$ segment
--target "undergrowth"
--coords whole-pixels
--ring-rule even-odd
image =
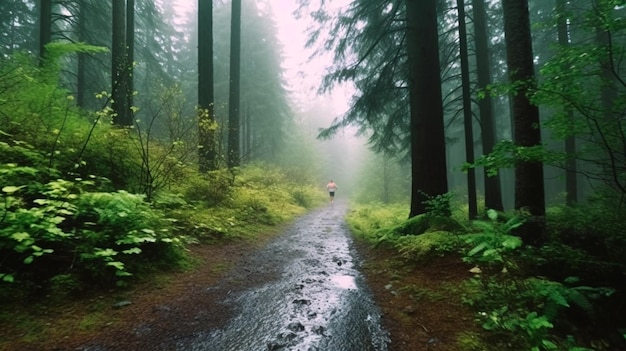
[[[620,225],[616,228],[614,219],[597,225],[597,218],[609,215],[605,207],[596,204],[581,208],[551,208],[548,215],[549,242],[539,248],[525,245],[520,237],[514,235],[515,228],[523,224],[524,217],[515,213],[504,214],[488,210],[484,219],[465,223],[446,231],[435,228],[422,228],[426,225],[437,227],[440,222],[418,218],[406,219],[406,205],[385,206],[380,204],[356,205],[347,218],[354,233],[374,246],[383,246],[397,250],[399,257],[415,264],[426,264],[436,255],[454,255],[466,262],[474,277],[457,287],[459,298],[476,312],[476,320],[485,330],[481,335],[462,335],[457,342],[460,348],[467,350],[610,350],[623,348],[625,332],[621,309],[624,299],[623,285],[621,281],[624,256],[622,241],[625,237]],[[425,214],[417,217],[427,217],[433,214]],[[452,213],[459,212],[452,207]]]
[[[49,47],[50,57],[41,67],[26,54],[0,58],[0,163],[0,299],[5,302],[56,293],[68,297],[90,290],[107,289],[124,286],[141,276],[187,265],[185,252],[188,245],[200,242],[210,243],[221,240],[251,237],[273,225],[286,221],[321,203],[326,196],[313,186],[307,169],[283,169],[267,164],[247,165],[241,168],[222,169],[200,175],[191,157],[197,150],[197,142],[192,134],[156,139],[150,129],[151,123],[139,121],[132,127],[120,127],[113,124],[109,92],[97,93],[103,104],[100,111],[84,111],[76,105],[72,94],[59,86],[58,78],[60,57],[81,52],[100,53],[105,49],[79,44],[54,43]],[[284,174],[299,174],[308,176],[288,177]]]

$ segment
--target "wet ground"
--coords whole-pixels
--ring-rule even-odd
[[[73,350],[100,351],[147,349],[153,350],[262,351],[282,350],[297,351],[388,351],[389,335],[381,326],[381,315],[358,267],[359,261],[344,219],[347,205],[335,202],[302,217],[264,247],[242,258],[228,273],[225,278],[215,284],[189,286],[188,297],[174,298],[153,306],[146,319],[129,330],[111,337],[104,343],[94,341]]]
[[[272,350],[379,351],[387,350],[388,337],[380,324],[380,314],[358,270],[358,260],[351,246],[351,240],[343,219],[346,209],[344,204],[336,203],[302,217],[281,236],[248,261],[262,274],[276,273],[275,278],[263,285],[246,291],[234,292],[222,303],[236,307],[236,315],[226,325],[177,342],[176,350]]]

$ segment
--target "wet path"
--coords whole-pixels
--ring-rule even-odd
[[[210,330],[176,342],[175,350],[248,351],[282,350],[299,351],[387,351],[388,335],[381,327],[379,313],[357,267],[358,262],[351,247],[351,240],[343,219],[346,209],[345,205],[337,203],[315,211],[301,218],[275,241],[249,259],[248,265],[264,275],[268,273],[276,278],[259,287],[232,294],[222,303],[235,307],[235,315],[228,324],[217,330]]]

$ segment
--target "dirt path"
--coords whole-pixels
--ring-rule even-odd
[[[398,261],[396,252],[372,249],[352,241],[343,219],[346,209],[341,203],[314,211],[301,218],[277,235],[262,235],[256,243],[235,242],[217,246],[199,245],[192,249],[199,262],[193,271],[177,273],[162,281],[154,281],[128,292],[99,297],[47,310],[44,316],[44,327],[35,335],[17,335],[9,329],[0,334],[0,339],[12,341],[0,343],[0,350],[77,351],[176,350],[254,351],[277,350],[372,351],[459,350],[453,341],[458,332],[473,327],[462,306],[436,291],[443,284],[461,279],[466,275],[466,268],[451,260],[439,267],[416,270],[416,266]]]

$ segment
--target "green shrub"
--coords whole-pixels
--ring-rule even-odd
[[[173,190],[180,191],[188,201],[199,201],[207,203],[208,206],[216,206],[225,203],[230,199],[234,180],[234,176],[227,170],[210,171],[206,174],[192,173],[188,174],[185,178],[184,184],[178,184]]]
[[[463,243],[457,236],[449,232],[443,231],[437,231],[414,236],[404,236],[396,240],[396,247],[403,257],[409,260],[417,262],[427,262],[434,257],[442,256],[448,253],[454,253],[458,252]]]
[[[390,237],[388,228],[393,227],[406,220],[408,213],[406,204],[393,204],[371,203],[356,206],[348,212],[346,219],[351,229],[355,234],[373,244],[395,239],[391,235]]]
[[[150,207],[141,196],[122,191],[112,192],[94,191],[103,186],[107,187],[108,182],[98,177],[46,180],[59,173],[36,164],[32,168],[6,162],[0,165],[0,174],[6,175],[0,179],[0,253],[3,259],[0,265],[0,278],[5,282],[13,282],[17,279],[36,282],[42,286],[57,274],[77,274],[83,282],[111,284],[142,269],[147,262],[154,266],[174,264],[182,259],[181,240],[169,232],[169,222],[165,220],[163,214]],[[4,144],[13,153],[37,154],[33,149]]]

